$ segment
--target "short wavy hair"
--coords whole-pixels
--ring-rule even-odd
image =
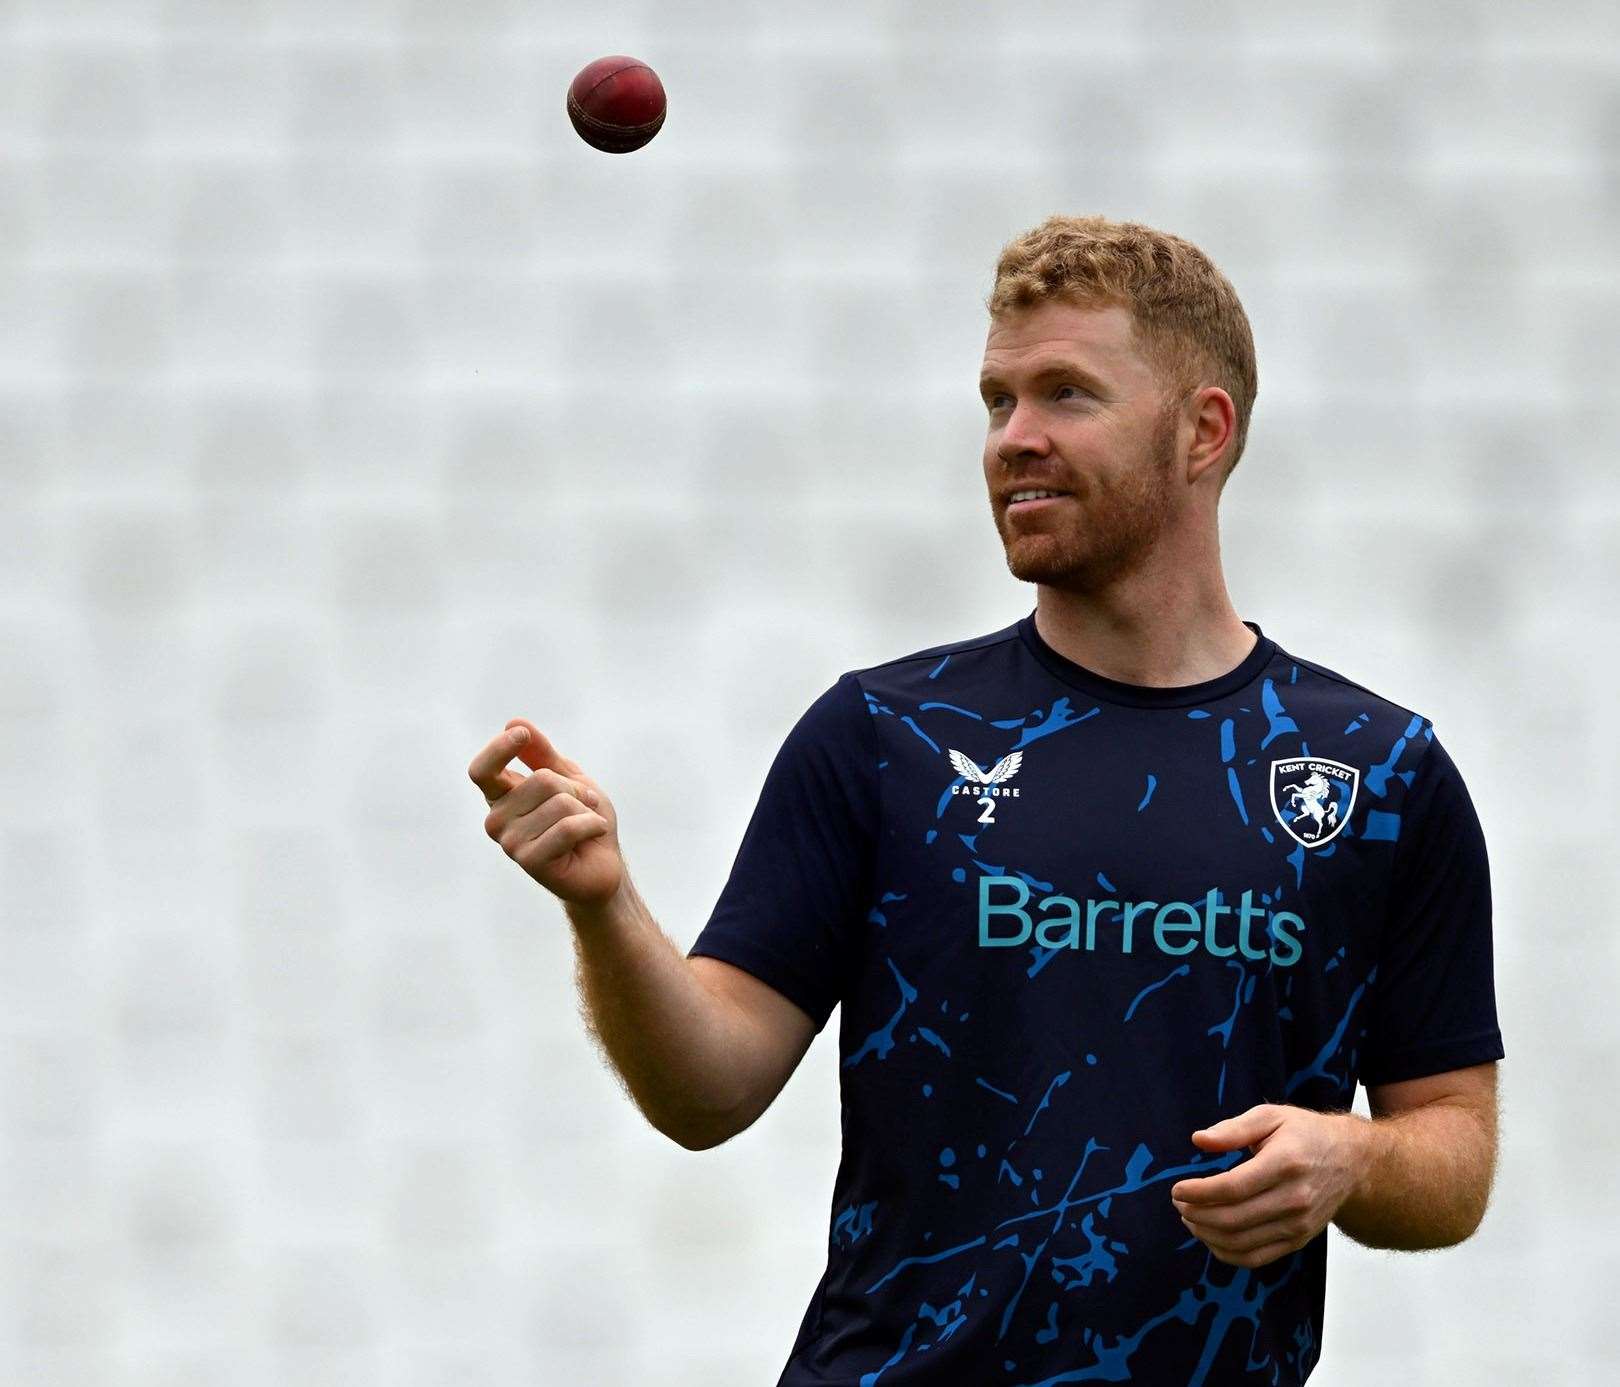
[[[985,304],[992,318],[1055,298],[1085,306],[1122,305],[1132,313],[1137,344],[1177,404],[1200,385],[1218,384],[1234,402],[1234,437],[1221,479],[1222,487],[1243,452],[1258,384],[1255,350],[1249,321],[1232,285],[1202,250],[1183,238],[1141,224],[1099,216],[1054,215],[1005,244],[997,261],[994,286]]]

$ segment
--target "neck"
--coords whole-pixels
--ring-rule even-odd
[[[1159,547],[1145,565],[1099,592],[1078,592],[1038,584],[1035,626],[1044,641],[1063,656],[1103,677],[1147,687],[1176,687],[1216,678],[1236,667],[1252,650],[1257,639],[1232,606],[1215,548],[1199,555]]]

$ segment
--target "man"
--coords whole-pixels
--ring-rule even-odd
[[[1034,611],[1000,630],[845,673],[804,712],[775,759],[719,902],[685,958],[662,932],[625,874],[611,803],[585,771],[519,718],[468,767],[491,805],[485,830],[567,905],[592,1025],[649,1120],[691,1150],[721,1143],[761,1115],[839,1002],[843,1148],[830,1211],[828,1259],[779,1384],[1005,1384],[1088,1380],[1210,1384],[1301,1384],[1321,1355],[1328,1222],[1370,1246],[1429,1249],[1466,1239],[1482,1220],[1495,1161],[1495,1062],[1505,1055],[1495,1010],[1488,869],[1482,833],[1464,784],[1428,719],[1282,647],[1232,608],[1218,559],[1217,500],[1242,451],[1257,381],[1250,327],[1230,283],[1189,242],[1133,223],[1056,216],[1006,246],[998,263],[983,370],[985,483],[1011,572],[1038,587]],[[1373,1121],[1350,1112],[1357,1081],[1366,1085]],[[516,751],[536,774],[503,769]]]

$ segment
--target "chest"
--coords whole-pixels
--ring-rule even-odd
[[[1172,965],[1203,973],[1237,964],[1320,975],[1334,963],[1365,959],[1373,949],[1386,889],[1390,845],[1363,841],[1358,768],[1326,755],[1300,756],[1299,743],[1265,746],[1235,718],[1187,719],[1171,735],[1144,739],[1127,726],[1070,726],[1062,737],[1031,738],[979,726],[937,739],[891,737],[882,774],[884,830],[878,881],[894,909],[884,917],[922,930],[934,955],[992,972],[1042,962],[1052,951],[1074,950],[1127,980],[1145,981]]]

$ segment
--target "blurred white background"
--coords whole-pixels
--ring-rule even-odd
[[[562,911],[487,838],[466,762],[513,715],[530,716],[611,791],[635,880],[683,950],[708,916],[780,739],[839,672],[1006,625],[1035,603],[1007,571],[981,478],[983,305],[1000,245],[1055,210],[1145,221],[1195,240],[1232,278],[1255,327],[1261,383],[1248,449],[1222,504],[1227,574],[1238,610],[1284,644],[1432,717],[1474,793],[1493,857],[1503,1094],[1502,1159],[1491,1212],[1473,1240],[1440,1254],[1369,1252],[1333,1231],[1322,1384],[1592,1384],[1620,1372],[1614,1313],[1620,955],[1602,903],[1614,901],[1620,562],[1615,367],[1620,348],[1620,13],[1612,4],[851,4],[524,4],[511,0],[2,0],[0,7],[0,1224],[0,1380],[37,1387],[773,1383],[823,1265],[838,1140],[836,1015],[772,1110],[733,1143],[692,1155],[653,1132],[618,1087],[582,1027]],[[629,156],[587,148],[563,114],[571,75],[609,52],[650,62],[671,97],[663,133]]]

